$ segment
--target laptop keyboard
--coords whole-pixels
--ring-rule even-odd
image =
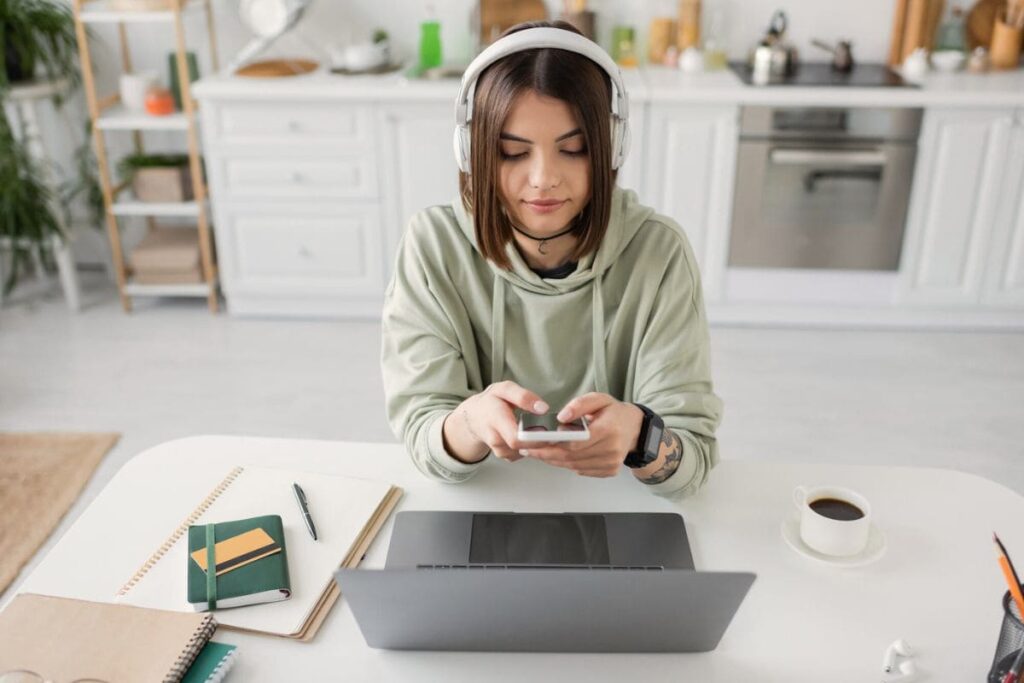
[[[662,571],[664,566],[599,565],[557,564],[421,564],[416,566],[417,569],[574,569],[648,571]]]

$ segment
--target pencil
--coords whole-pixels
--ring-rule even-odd
[[[997,551],[999,558],[999,562],[1010,591],[1018,610],[1018,614],[1020,618],[1024,619],[1024,596],[1021,591],[1021,586],[1005,548],[994,532],[993,537],[997,545]]]
[[[1003,556],[1007,558],[1014,580],[1017,585],[1023,585],[1018,574],[1006,548],[994,531],[993,535],[993,539],[998,546]]]

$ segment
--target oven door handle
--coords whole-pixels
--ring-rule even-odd
[[[884,166],[887,161],[887,156],[883,151],[873,150],[826,151],[778,148],[770,150],[770,161],[775,164],[801,165],[858,166]]]

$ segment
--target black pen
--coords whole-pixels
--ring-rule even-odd
[[[306,496],[301,488],[297,483],[293,483],[293,489],[308,530],[314,540],[318,540],[317,533],[312,519],[309,512]]]

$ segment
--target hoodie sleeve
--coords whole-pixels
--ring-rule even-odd
[[[416,466],[428,477],[450,482],[461,482],[471,477],[481,463],[466,464],[452,457],[444,448],[442,430],[445,417],[473,392],[468,389],[467,373],[452,322],[432,290],[429,271],[419,244],[415,220],[402,239],[393,277],[386,292],[382,318],[382,348],[381,361],[388,420],[394,432],[404,443]]]
[[[710,364],[710,341],[699,275],[691,249],[680,229],[675,226],[682,248],[670,250],[673,254],[661,279],[640,345],[634,385],[633,400],[648,407],[662,417],[666,426],[681,438],[683,454],[677,470],[663,482],[649,486],[654,494],[673,497],[683,497],[695,494],[708,478],[711,469],[719,460],[715,431],[721,419],[722,401],[713,393]]]

